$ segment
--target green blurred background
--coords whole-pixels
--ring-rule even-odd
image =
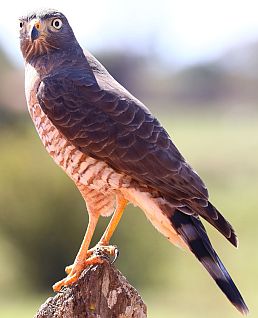
[[[106,45],[104,49],[88,47],[108,69],[112,75],[147,105],[163,124],[180,150],[203,179],[209,188],[211,200],[235,227],[240,240],[240,248],[236,250],[214,230],[207,225],[208,231],[216,249],[241,291],[251,311],[250,317],[258,317],[258,254],[257,250],[258,236],[257,226],[258,216],[258,27],[256,40],[236,44],[223,50],[212,58],[202,58],[185,63],[171,57],[159,55],[159,38],[155,36],[155,26],[150,24],[152,39],[145,38],[147,48],[143,55],[138,45]],[[19,317],[32,317],[46,298],[53,295],[51,287],[53,283],[64,277],[64,267],[72,263],[80,245],[88,220],[85,205],[74,185],[64,173],[55,165],[42,146],[27,112],[23,90],[23,67],[18,53],[10,55],[10,48],[2,32],[0,36],[0,246],[0,317],[8,318]],[[220,317],[233,318],[239,316],[193,256],[174,247],[152,227],[141,211],[129,205],[112,240],[119,247],[120,255],[116,265],[139,291],[148,306],[149,318],[163,318],[172,317],[183,318]],[[94,237],[95,244],[103,232],[108,220],[101,219]],[[134,43],[133,34],[125,30],[124,37],[127,42],[127,35]],[[148,15],[148,11],[143,5],[141,14]],[[116,15],[112,15],[112,5],[108,13],[115,21]],[[117,11],[127,17],[121,6]],[[56,1],[54,6],[63,9]],[[166,42],[173,42],[173,38],[168,38]]]

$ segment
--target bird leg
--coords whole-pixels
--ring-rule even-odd
[[[87,262],[94,258],[94,257],[101,258],[101,255],[110,254],[108,255],[114,256],[114,258],[113,262],[115,261],[118,255],[118,250],[116,246],[110,245],[109,246],[109,242],[121,218],[128,201],[121,196],[117,194],[117,202],[116,209],[105,231],[100,240],[96,246],[87,251]],[[72,270],[73,266],[73,265],[65,267],[66,274],[70,274]]]
[[[105,246],[107,247],[112,236],[121,218],[125,208],[128,202],[124,197],[117,195],[117,204],[116,209],[106,229],[97,246]]]
[[[58,293],[63,286],[67,286],[72,284],[77,281],[81,273],[87,266],[98,263],[103,263],[103,259],[99,256],[92,255],[90,258],[88,254],[88,249],[98,221],[100,215],[93,213],[89,212],[89,221],[85,236],[82,243],[73,265],[69,266],[68,276],[60,281],[53,285],[53,290]]]
[[[112,263],[115,261],[118,256],[118,251],[117,247],[113,245],[109,245],[109,242],[115,230],[118,225],[123,214],[125,208],[128,202],[125,198],[117,194],[117,204],[116,209],[105,231],[97,245],[91,250],[88,251],[91,252],[97,255],[102,252],[103,254],[107,253],[112,256],[114,256]]]

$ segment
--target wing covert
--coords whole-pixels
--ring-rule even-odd
[[[163,196],[170,197],[181,202],[192,200],[198,200],[198,204],[207,205],[208,192],[205,186],[199,177],[186,162],[171,140],[167,133],[157,120],[148,110],[145,106],[124,89],[120,89],[120,85],[110,87],[106,90],[105,83],[101,85],[96,79],[87,77],[84,72],[75,72],[71,70],[43,78],[38,90],[37,96],[41,107],[48,117],[62,134],[72,143],[82,151],[93,157],[106,162],[117,171],[127,174],[139,182],[160,192]],[[110,77],[112,82],[114,78]]]

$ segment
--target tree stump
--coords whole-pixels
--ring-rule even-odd
[[[92,266],[84,271],[75,285],[66,288],[55,296],[48,299],[40,308],[34,318],[147,318],[147,308],[137,291],[131,286],[123,275],[107,261],[100,265]]]

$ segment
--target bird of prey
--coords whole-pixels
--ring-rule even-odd
[[[51,9],[34,12],[20,18],[20,44],[25,63],[25,91],[29,111],[38,133],[47,151],[54,160],[68,175],[75,183],[86,203],[89,216],[89,221],[86,233],[73,265],[66,268],[68,276],[53,286],[55,291],[76,282],[84,268],[92,264],[100,263],[104,261],[95,251],[99,249],[114,255],[115,247],[108,244],[128,202],[141,208],[155,228],[176,245],[191,251],[206,269],[229,300],[241,313],[246,314],[248,309],[232,279],[213,248],[200,218],[206,220],[225,236],[228,241],[237,247],[237,237],[232,227],[214,206],[209,202],[207,189],[202,180],[186,161],[174,144],[166,131],[143,103],[133,96],[113,78],[103,66],[88,52],[84,52],[79,44],[67,19],[61,12]],[[99,216],[109,216],[114,213],[106,230],[95,248],[89,249],[90,244]]]

